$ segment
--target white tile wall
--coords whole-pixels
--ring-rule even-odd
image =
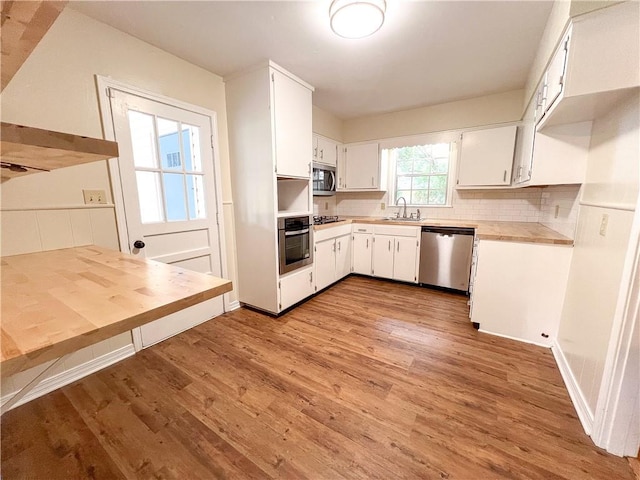
[[[573,239],[578,215],[580,185],[561,185],[560,186],[534,187],[510,190],[454,190],[451,207],[433,207],[420,209],[422,218],[473,220],[531,222],[539,222]],[[343,192],[331,197],[314,197],[314,215],[367,216],[394,216],[399,208],[390,204],[387,192]],[[555,205],[559,205],[559,215],[555,218]],[[408,207],[407,213],[415,212],[416,208]]]
[[[546,187],[542,192],[539,222],[568,237],[574,238],[579,209],[580,189],[580,185],[560,185]],[[556,207],[557,206],[558,214],[556,218]]]

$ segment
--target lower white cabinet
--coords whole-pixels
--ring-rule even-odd
[[[471,321],[478,324],[481,331],[540,345],[551,346],[557,335],[562,310],[572,253],[572,247],[568,245],[557,245],[484,240],[478,242],[476,270],[472,295]]]
[[[420,227],[409,227],[381,226],[375,225],[374,232],[372,259],[372,271],[374,276],[409,282],[417,283],[419,241]]]
[[[325,288],[348,275],[351,270],[351,225],[341,226],[322,230],[316,233],[314,250],[315,282],[314,291],[319,291]]]
[[[365,275],[373,275],[372,266],[373,233],[360,233],[354,232],[352,239],[353,239],[352,248],[352,272]]]
[[[278,313],[284,310],[310,296],[314,294],[314,266],[309,266],[297,270],[280,278],[278,285],[279,289],[279,304]]]

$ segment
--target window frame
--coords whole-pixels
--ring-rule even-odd
[[[458,163],[460,132],[443,132],[445,133],[427,134],[389,139],[380,142],[380,146],[381,156],[386,156],[387,164],[387,169],[388,201],[391,206],[396,206],[397,180],[396,163],[391,156],[390,149],[444,143],[450,143],[449,165],[447,182],[445,203],[441,205],[421,204],[414,204],[409,200],[406,206],[416,208],[453,208],[453,193],[457,176],[457,169]]]

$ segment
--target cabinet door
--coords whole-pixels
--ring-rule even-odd
[[[376,235],[374,238],[373,249],[373,275],[378,277],[389,278],[393,278],[393,272],[395,240],[394,236],[380,236]]]
[[[514,162],[513,177],[513,184],[519,184],[524,183],[530,180],[531,176],[531,166],[533,157],[533,153],[535,134],[535,120],[536,98],[534,97],[525,111],[523,118],[523,124],[518,130],[516,144],[516,153]]]
[[[273,116],[273,130],[275,145],[275,153],[276,171],[277,175],[309,178],[311,173],[311,164],[308,153],[312,145],[312,107],[311,92],[308,88],[276,70],[271,69],[273,88],[272,94]]]
[[[335,273],[336,281],[348,275],[351,270],[351,235],[350,234],[335,238],[335,247],[336,251],[335,258]]]
[[[349,190],[356,189],[367,189],[369,190],[378,189],[380,184],[379,152],[377,143],[369,144],[349,145],[344,148],[345,177],[344,188]]]
[[[415,283],[417,282],[417,276],[416,272],[417,262],[418,246],[416,238],[406,237],[395,237],[395,246],[393,266],[393,279]]]
[[[373,244],[372,240],[373,238],[372,234],[364,233],[354,233],[352,246],[353,272],[366,275],[372,275],[372,248]]]
[[[517,126],[508,126],[467,132],[463,134],[458,177],[458,186],[488,186],[509,185],[511,180],[511,174],[513,163]]]
[[[280,299],[278,313],[314,294],[313,271],[313,267],[308,267],[298,270],[280,278],[279,284],[280,294]]]
[[[317,141],[317,154],[315,160],[316,162],[333,166],[335,167],[337,164],[337,157],[338,143],[331,140],[321,137],[316,137]]]
[[[564,82],[566,61],[569,38],[567,35],[563,40],[552,58],[546,73],[547,79],[547,85],[545,111],[549,109],[562,92]]]
[[[315,291],[320,291],[336,281],[336,245],[335,238],[315,243],[315,257],[314,262],[316,274],[315,285]]]

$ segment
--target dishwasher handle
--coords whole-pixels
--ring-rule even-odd
[[[475,232],[473,228],[457,227],[435,227],[423,226],[421,230],[423,234],[424,233],[432,233],[437,234],[440,236],[445,236],[450,237],[454,235],[469,235],[473,236]]]

